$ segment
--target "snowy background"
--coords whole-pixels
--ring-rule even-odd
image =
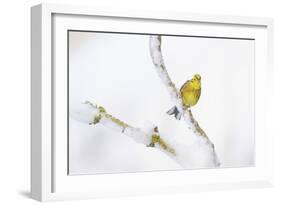
[[[69,32],[69,103],[70,108],[69,131],[69,171],[71,175],[86,174],[180,169],[181,167],[167,156],[153,148],[148,148],[141,144],[137,144],[130,138],[109,129],[99,124],[92,126],[81,123],[72,118],[71,112],[79,107],[82,101],[89,100],[105,107],[109,113],[136,127],[141,127],[149,121],[158,126],[162,135],[170,137],[188,138],[189,132],[183,121],[176,121],[165,112],[173,106],[167,91],[155,71],[149,52],[149,35],[118,34],[83,32]],[[202,88],[201,97],[198,103],[192,110],[195,117],[215,145],[222,167],[241,167],[254,165],[254,44],[254,40],[243,40],[185,37],[162,36],[162,49],[167,70],[178,88],[195,73],[199,73],[202,78]]]

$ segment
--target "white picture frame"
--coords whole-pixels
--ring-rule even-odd
[[[77,199],[158,193],[186,192],[257,187],[268,187],[273,185],[273,164],[272,145],[273,137],[269,135],[267,127],[270,118],[267,111],[270,98],[262,98],[262,94],[273,89],[269,80],[273,73],[273,20],[269,18],[227,16],[180,13],[136,11],[104,9],[78,6],[47,4],[41,4],[31,8],[31,92],[32,96],[31,103],[31,120],[32,124],[31,133],[31,197],[40,201],[47,201]],[[69,176],[67,170],[67,139],[58,137],[64,136],[66,131],[60,127],[61,120],[56,113],[56,109],[65,107],[64,102],[60,102],[58,96],[66,98],[65,88],[61,87],[67,81],[61,68],[65,67],[65,53],[67,49],[66,36],[66,31],[70,29],[91,30],[99,25],[97,30],[109,30],[117,32],[121,31],[135,32],[145,30],[155,33],[163,33],[170,28],[176,33],[181,34],[183,28],[187,23],[195,25],[203,25],[211,29],[196,30],[192,35],[219,36],[241,38],[252,38],[256,39],[255,56],[255,134],[256,141],[255,166],[248,168],[232,168],[151,172],[93,175]],[[152,22],[165,24],[165,30],[163,27],[155,28],[151,26]],[[123,21],[119,27],[114,24],[116,20]],[[54,41],[54,36],[63,41]],[[94,19],[102,20],[93,24]],[[137,21],[140,25],[131,26]]]

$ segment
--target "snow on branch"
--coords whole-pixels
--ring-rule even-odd
[[[176,155],[174,148],[169,145],[163,138],[162,139],[158,130],[158,127],[153,125],[149,128],[148,129],[144,129],[136,128],[128,124],[106,112],[105,108],[101,107],[103,106],[98,106],[86,100],[85,104],[87,105],[91,115],[91,118],[88,118],[87,122],[92,125],[93,124],[94,125],[99,123],[108,128],[112,129],[125,135],[131,138],[135,141],[139,143],[141,143],[149,147],[155,147],[160,149],[164,152],[170,156]],[[76,119],[78,119],[77,116],[76,114]]]
[[[176,87],[174,83],[172,81],[169,75],[165,66],[163,57],[161,49],[161,36],[159,35],[152,35],[149,42],[150,48],[150,52],[152,59],[153,63],[158,74],[163,83],[166,87],[174,104],[175,104],[178,110],[183,116],[184,121],[185,121],[188,126],[188,127],[197,137],[205,140],[204,142],[208,147],[211,152],[212,160],[214,166],[216,167],[220,165],[215,149],[214,145],[208,137],[197,121],[195,119],[192,114],[191,109],[184,106],[179,91]]]
[[[191,135],[187,138],[183,138],[174,136],[168,138],[161,135],[157,126],[152,125],[148,128],[136,128],[110,114],[102,107],[87,101],[74,110],[70,111],[71,116],[78,121],[93,125],[101,124],[107,128],[114,130],[131,138],[136,142],[146,146],[156,148],[163,152],[185,169],[206,168],[216,167],[220,165],[215,149],[213,144],[193,116],[190,108],[186,108],[183,104],[180,93],[171,79],[165,66],[161,50],[161,36],[155,35],[157,36],[150,36],[150,41],[149,43],[151,56],[157,72],[164,85],[165,85],[173,102],[181,113],[186,124],[191,131]]]

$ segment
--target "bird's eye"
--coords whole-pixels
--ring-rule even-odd
[[[195,74],[194,77],[194,79],[199,80],[201,80],[201,76],[199,74]]]

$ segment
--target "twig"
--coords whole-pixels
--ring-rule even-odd
[[[204,138],[206,143],[212,151],[213,161],[214,166],[218,166],[220,165],[215,149],[214,145],[200,126],[193,116],[190,108],[186,108],[183,104],[179,91],[176,87],[174,83],[172,81],[167,71],[164,61],[161,49],[161,36],[159,35],[152,35],[154,36],[150,36],[150,52],[152,59],[153,63],[158,74],[163,83],[166,87],[169,93],[171,98],[175,104],[179,112],[183,115],[183,119],[184,119],[188,126],[193,132],[196,136],[200,138]]]
[[[90,124],[94,124],[94,125],[99,123],[106,127],[113,129],[118,132],[120,132],[129,137],[133,138],[136,142],[144,144],[149,147],[153,147],[158,146],[161,150],[170,155],[176,155],[175,149],[171,147],[160,135],[157,126],[153,126],[153,128],[149,131],[145,131],[139,128],[136,128],[126,123],[106,112],[106,111],[103,107],[99,106],[96,105],[86,100],[85,104],[89,105],[92,109],[93,119],[88,123]]]

